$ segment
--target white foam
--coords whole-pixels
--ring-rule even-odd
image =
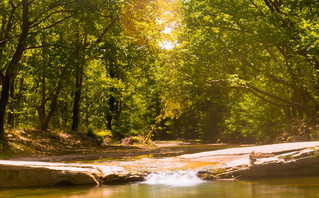
[[[195,171],[189,170],[191,171],[167,171],[155,172],[150,174],[146,176],[145,181],[140,183],[147,184],[156,184],[174,186],[192,186],[197,185],[204,182],[204,181],[200,179],[197,175]]]

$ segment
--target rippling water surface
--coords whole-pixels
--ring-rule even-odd
[[[191,172],[190,174],[181,172],[179,173],[168,172],[161,174],[155,174],[149,178],[146,182],[123,185],[110,186],[106,185],[98,187],[79,186],[73,187],[42,188],[20,189],[12,189],[0,190],[0,197],[7,198],[13,197],[26,198],[134,198],[173,198],[177,197],[190,198],[213,197],[242,198],[268,197],[273,198],[282,197],[286,198],[303,197],[308,198],[315,197],[319,197],[319,177],[290,178],[252,181],[224,181],[204,182],[197,179]],[[165,182],[165,177],[168,179]]]

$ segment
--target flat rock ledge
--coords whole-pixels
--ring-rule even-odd
[[[226,149],[192,154],[169,158],[155,159],[143,159],[134,161],[97,164],[63,163],[40,162],[0,160],[0,188],[19,187],[61,186],[72,185],[90,185],[115,184],[129,182],[142,181],[150,172],[167,170],[174,171],[189,169],[197,171],[197,175],[204,180],[215,180],[254,179],[297,176],[310,176],[319,175],[319,142],[299,142],[297,143],[288,143]]]
[[[198,169],[198,176],[205,180],[210,180],[257,179],[304,176],[312,176],[319,175],[319,142],[305,142],[301,143],[291,143],[268,145],[234,149],[227,149],[218,151],[214,151],[210,153],[202,153],[192,156],[189,155],[181,156],[189,159],[200,161],[204,161],[208,160],[216,162],[216,165],[203,167]]]
[[[123,167],[112,166],[94,165],[79,164],[59,163],[33,162],[15,161],[0,160],[0,188],[17,187],[29,187],[52,186],[82,185],[96,185],[121,182],[119,183],[142,180],[146,176],[139,172],[135,174],[125,171]]]

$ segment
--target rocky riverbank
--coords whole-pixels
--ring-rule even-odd
[[[0,160],[0,187],[4,188],[7,187],[24,187],[47,186],[83,185],[95,185],[108,184],[114,182],[124,182],[140,180],[145,176],[141,173],[134,174],[125,170],[124,168],[119,166],[105,165],[71,164],[73,163],[56,163],[36,162],[14,161],[8,161]]]
[[[215,166],[211,167],[203,167],[198,170],[198,174],[201,178],[206,180],[225,179],[256,179],[282,177],[305,176],[310,176],[319,175],[319,159],[318,155],[319,149],[319,142],[300,142],[298,143],[290,143],[267,145],[251,147],[219,150],[220,151],[205,152],[197,154],[179,156],[182,158],[188,159],[192,161],[197,161],[206,162],[204,161],[216,162]]]
[[[0,160],[0,188],[13,187],[56,186],[65,185],[92,185],[111,184],[143,180],[146,175],[152,172],[164,171],[189,170],[197,171],[199,177],[206,180],[225,179],[246,179],[276,177],[319,175],[319,161],[318,154],[319,142],[300,142],[298,143],[289,143],[226,149],[183,155],[177,157],[163,158],[158,159],[154,158],[147,158],[124,161],[111,161],[103,163],[59,163],[28,161],[22,161]]]

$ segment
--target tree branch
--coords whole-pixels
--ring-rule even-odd
[[[264,0],[264,1],[267,6],[271,11],[272,12],[276,11],[274,9],[268,0]]]
[[[253,0],[250,0],[251,4],[260,12],[262,16],[266,16],[265,15],[262,11],[262,10],[258,8],[258,7],[254,2]]]
[[[249,88],[246,89],[249,90],[252,94],[256,96],[262,100],[270,104],[281,107],[289,107],[294,106],[296,105],[287,104],[283,104],[274,102],[269,100],[262,96],[258,94],[253,90]]]
[[[26,42],[29,30],[29,15],[28,17],[29,11],[29,4],[28,0],[22,0],[23,7],[22,22],[22,31],[21,35],[19,39],[18,45],[14,54],[8,66],[7,71],[8,72],[12,74],[16,68],[12,68],[15,67],[16,67],[19,61],[21,60],[24,49],[25,51]]]
[[[282,98],[273,94],[263,91],[255,87],[250,85],[244,86],[228,86],[227,83],[228,83],[227,80],[209,80],[205,79],[204,81],[209,84],[215,85],[225,89],[242,89],[250,91],[253,94],[264,101],[277,106],[286,107],[301,106],[301,107],[303,106],[299,104]],[[266,96],[282,102],[284,103],[278,103],[270,100],[263,96],[265,96]],[[226,84],[224,85],[221,84]]]
[[[69,13],[75,11],[73,10],[58,10],[60,11],[56,11],[51,13],[47,16],[38,22],[34,24],[33,24],[33,23],[37,20],[31,21],[33,22],[29,23],[34,25],[30,26],[30,28],[32,28],[39,25],[40,24],[49,18],[53,15],[58,13],[62,13],[69,12]]]
[[[2,71],[0,71],[0,78],[2,82],[3,85],[4,83],[5,77]]]
[[[218,28],[231,31],[234,31],[248,33],[252,33],[250,32],[245,29],[239,29],[228,27],[223,26],[219,25],[220,26],[214,25],[216,26],[209,24],[204,25],[207,27],[209,27]]]
[[[35,32],[29,33],[32,34],[36,35],[42,30],[48,29],[68,19],[72,17],[73,17],[73,15],[69,15],[71,16],[68,16],[50,25],[46,27],[42,28],[39,30]]]
[[[64,18],[46,27],[45,27],[41,29],[44,30],[52,27],[70,18],[74,16],[72,15],[69,16]]]
[[[277,5],[274,1],[270,0],[269,1],[274,9],[279,13],[285,15],[286,17],[286,14],[279,9],[278,4]]]
[[[265,75],[270,78],[275,82],[282,84],[289,87],[293,89],[297,88],[296,87],[281,79],[280,79],[273,75],[268,73],[265,74]],[[253,65],[245,58],[238,52],[239,60],[247,66],[251,68],[256,71],[260,72],[262,71]]]
[[[116,20],[112,20],[110,25],[108,27],[107,26],[103,32],[95,42],[97,44],[101,42],[104,36],[111,27],[115,24]]]
[[[14,2],[15,1],[11,0],[10,3],[12,8],[9,16],[8,19],[7,24],[5,29],[4,26],[6,25],[2,24],[3,26],[4,34],[2,40],[6,41],[5,42],[1,42],[0,46],[3,47],[9,39],[9,33],[12,27],[13,23],[13,16],[16,10],[17,6]]]
[[[67,49],[71,49],[71,50],[75,48],[73,47],[68,47],[60,45],[52,44],[48,45],[44,45],[38,46],[31,46],[26,48],[26,50],[33,49],[38,49],[42,48],[55,47]]]
[[[251,85],[248,85],[247,87],[255,92],[257,92],[258,93],[274,99],[285,103],[288,104],[295,105],[293,106],[297,105],[301,105],[300,104],[290,101],[286,99],[284,99],[280,97],[273,94],[269,93],[266,92]]]
[[[55,8],[59,6],[64,6],[67,4],[63,3],[57,4],[59,3],[55,4],[48,8],[46,10],[39,14],[39,16],[33,21],[30,23],[32,24],[39,19],[46,13]],[[76,2],[74,1],[72,2],[70,3],[72,4]]]

